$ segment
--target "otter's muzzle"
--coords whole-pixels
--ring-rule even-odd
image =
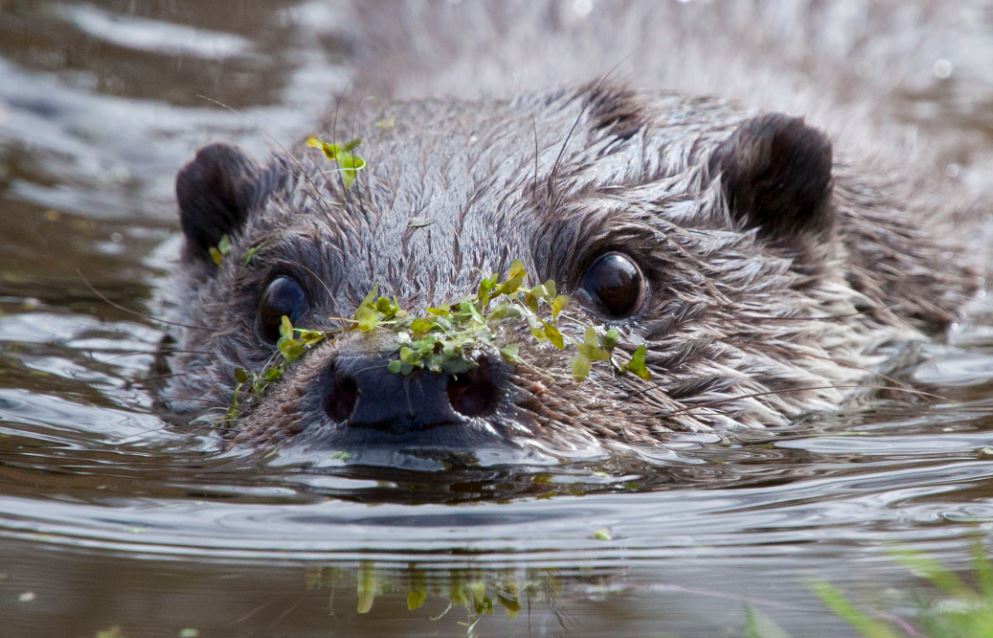
[[[459,425],[474,417],[487,417],[496,411],[500,397],[496,369],[498,365],[485,357],[479,359],[474,369],[458,375],[438,373],[418,369],[408,375],[393,373],[387,369],[388,356],[379,355],[341,355],[333,362],[325,386],[324,409],[332,420],[350,428],[379,430],[399,435],[427,430],[444,425]]]

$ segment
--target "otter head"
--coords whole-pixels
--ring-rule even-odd
[[[836,408],[877,358],[874,347],[915,330],[891,314],[865,310],[886,306],[872,295],[879,282],[851,265],[859,260],[844,221],[878,199],[873,191],[839,180],[828,138],[796,117],[750,113],[723,101],[634,92],[600,84],[568,92],[491,102],[341,102],[326,139],[360,137],[367,166],[351,186],[319,152],[275,156],[263,167],[229,145],[208,145],[178,174],[177,193],[186,245],[179,305],[187,327],[172,361],[178,373],[165,394],[171,408],[181,412],[222,413],[231,402],[235,369],[261,370],[273,359],[282,315],[301,328],[338,330],[374,285],[412,313],[473,295],[480,278],[521,259],[536,281],[553,280],[573,301],[560,328],[580,339],[585,325],[617,327],[623,351],[645,344],[651,381],[620,375],[607,364],[596,364],[585,382],[573,381],[567,354],[528,339],[526,326],[500,337],[519,346],[521,365],[479,353],[470,372],[393,374],[386,369],[398,346],[388,334],[346,332],[311,349],[253,402],[242,406],[235,430],[240,441],[298,440],[345,451],[459,450],[481,455],[513,448],[571,455],[610,445],[657,444],[671,432],[779,426],[808,411]],[[208,255],[225,235],[231,239],[231,252],[216,266]]]

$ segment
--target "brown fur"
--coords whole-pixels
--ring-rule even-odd
[[[509,98],[366,100],[359,94],[337,100],[321,132],[328,139],[362,138],[361,154],[369,164],[349,190],[322,156],[295,144],[292,158],[278,153],[264,168],[236,160],[218,168],[216,158],[230,158],[231,147],[211,147],[181,173],[178,189],[188,247],[177,284],[182,320],[195,328],[184,330],[172,365],[180,374],[163,395],[171,410],[191,414],[222,410],[230,402],[234,368],[260,369],[273,354],[254,332],[255,313],[261,291],[274,273],[291,273],[307,287],[313,303],[304,325],[322,330],[338,327],[375,283],[413,311],[471,295],[481,273],[501,272],[518,257],[537,278],[553,278],[568,295],[596,255],[615,249],[634,257],[649,281],[650,299],[635,317],[618,323],[628,352],[644,339],[654,380],[649,385],[598,365],[585,385],[572,382],[566,355],[516,336],[528,366],[507,367],[496,412],[436,434],[428,445],[470,450],[496,443],[561,453],[596,448],[604,442],[656,443],[673,431],[748,428],[785,424],[807,412],[836,409],[862,394],[856,387],[872,384],[870,369],[884,369],[895,345],[939,334],[976,290],[978,278],[970,265],[958,259],[945,222],[963,209],[942,183],[889,159],[844,147],[850,133],[820,132],[797,118],[770,114],[725,98],[690,97],[602,77],[575,88],[515,93]],[[343,350],[371,347],[351,336],[316,348],[240,420],[239,440],[276,442],[295,435],[332,448],[362,445],[322,410],[326,372]],[[405,94],[410,81],[387,50],[403,38],[379,38],[379,67],[371,66],[363,89]],[[233,234],[233,256],[216,269],[201,254],[222,231]],[[437,69],[440,87],[463,60],[457,58]],[[581,320],[603,323],[603,318],[578,306],[571,311]],[[252,246],[262,247],[247,267],[236,257]],[[211,201],[195,197],[198,185],[215,184]],[[391,91],[381,84],[384,70],[401,79]],[[500,24],[501,4],[489,4],[491,24]],[[423,57],[406,65],[426,76]],[[666,11],[638,6],[657,21]],[[416,229],[410,220],[424,217],[432,224]],[[582,327],[567,322],[564,329],[579,337]],[[365,15],[362,25],[381,24]],[[360,3],[357,16],[372,10]],[[617,24],[631,26],[628,13]]]

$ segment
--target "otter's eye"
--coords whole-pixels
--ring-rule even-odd
[[[287,316],[294,325],[300,317],[309,309],[309,302],[306,293],[300,284],[292,278],[285,276],[278,276],[270,282],[260,300],[258,308],[258,330],[260,335],[269,342],[274,343],[279,339],[279,330],[282,316]]]
[[[641,270],[631,258],[619,252],[609,252],[601,256],[587,268],[580,285],[580,292],[595,308],[611,318],[622,318],[632,315],[641,307],[645,294],[646,283]]]

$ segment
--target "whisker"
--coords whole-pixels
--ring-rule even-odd
[[[748,314],[747,318],[752,319],[771,321],[830,321],[846,319],[863,316],[874,311],[883,311],[892,312],[894,309],[893,305],[879,304],[871,307],[867,307],[861,310],[856,310],[855,312],[831,315],[804,317],[773,316]]]
[[[158,318],[143,312],[128,308],[111,300],[95,288],[83,274],[81,270],[77,268],[76,273],[92,293],[96,295],[100,300],[112,307],[122,312],[145,319],[163,324],[194,330],[199,330],[210,331],[205,327],[195,326]]]
[[[551,183],[556,175],[562,159],[569,143],[583,117],[591,106],[592,102],[588,99],[582,106],[565,138],[550,172],[549,177],[549,190],[551,187]],[[617,69],[635,53],[631,51],[623,57],[601,77],[590,93],[595,93],[599,91]]]
[[[148,383],[159,381],[172,378],[178,378],[183,376],[187,376],[191,374],[189,371],[178,371],[176,372],[172,372],[138,378],[129,380],[129,385],[139,386],[143,386]]]
[[[531,116],[531,120],[534,143],[534,162],[533,185],[533,192],[537,194],[538,190],[539,172],[539,147],[536,120],[532,109]]]
[[[299,159],[288,150],[266,127],[262,126],[247,114],[219,100],[198,93],[198,97],[216,105],[230,112],[240,116],[260,131],[278,148],[279,148],[297,169],[314,191],[316,196],[319,192],[317,186]],[[323,198],[317,197],[318,203],[324,208],[324,212],[329,218],[333,212]]]
[[[335,295],[320,276],[313,270],[304,264],[300,263],[296,263],[295,266],[309,273],[323,288],[328,295],[328,299],[334,299]],[[337,320],[341,318],[333,318]]]

